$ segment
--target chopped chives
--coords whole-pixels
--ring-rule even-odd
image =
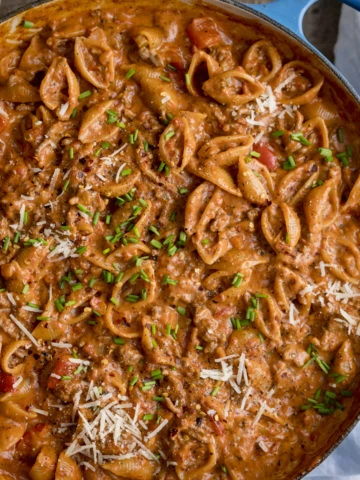
[[[145,153],[146,151],[147,153],[149,149],[149,145],[148,141],[144,140],[143,145]]]
[[[14,238],[13,243],[16,244],[19,242],[20,238],[20,232],[16,232]]]
[[[86,98],[92,95],[92,92],[89,90],[87,90],[83,92],[78,96],[79,101],[80,100]]]
[[[342,163],[345,167],[349,166],[349,162],[347,156],[345,152],[338,154],[337,157]]]
[[[136,72],[134,68],[130,68],[126,74],[126,79],[130,79]]]
[[[10,244],[10,236],[6,236],[4,240],[3,247],[3,251],[6,253]]]
[[[96,211],[93,216],[92,224],[95,226],[99,223],[98,222],[100,216],[100,212],[98,211]]]
[[[151,326],[151,331],[152,335],[155,335],[156,333],[156,326],[157,325],[153,324]],[[153,376],[152,374],[151,376]]]
[[[114,304],[115,306],[119,305],[119,302],[116,298],[112,297],[110,298],[110,302]]]
[[[176,308],[177,312],[181,315],[186,315],[186,309],[184,307],[178,306]]]
[[[132,173],[132,169],[130,168],[126,168],[121,171],[121,176],[124,177],[128,176]]]
[[[283,130],[280,130],[272,132],[272,137],[277,138],[278,138],[284,135],[284,131]]]
[[[139,301],[140,300],[140,296],[138,295],[132,294],[130,294],[125,297],[126,301],[130,302],[131,303],[135,303]]]
[[[244,275],[240,273],[236,273],[233,279],[232,284],[235,288],[239,288],[242,283],[244,276]]]
[[[160,283],[164,286],[169,285],[177,285],[178,281],[170,278],[169,275],[165,275],[162,280],[162,283]]]
[[[352,157],[352,147],[350,145],[346,145],[346,153],[348,157]]]
[[[148,276],[142,268],[140,271],[140,276],[144,281],[149,282],[150,282],[150,280]]]
[[[65,306],[68,307],[72,306],[76,304],[76,301],[74,300],[72,300],[67,302],[66,301]]]
[[[177,68],[171,64],[167,64],[166,66],[169,70],[173,71],[177,71]]]
[[[167,253],[169,254],[167,255],[171,257],[175,255],[177,251],[177,247],[174,245],[169,245],[168,251]]]
[[[117,122],[118,120],[118,113],[115,111],[110,109],[106,111],[107,117],[107,123],[109,124],[113,124]]]
[[[204,349],[204,347],[200,345],[196,345],[195,348],[195,349],[199,351],[203,351]]]
[[[46,316],[40,316],[36,317],[36,320],[41,321],[46,321],[50,319],[50,317]]]
[[[160,236],[160,234],[158,230],[155,226],[151,225],[148,229],[152,234],[153,232],[156,236]]]
[[[82,285],[81,283],[77,283],[71,287],[73,292],[78,291],[82,289]]]
[[[162,243],[159,241],[155,239],[152,239],[150,243],[153,247],[157,249],[161,249],[162,247]]]
[[[76,253],[78,253],[80,255],[84,253],[85,253],[86,249],[86,246],[81,246],[76,249]]]
[[[24,294],[26,294],[29,290],[30,286],[29,288],[29,284],[26,283],[23,288],[21,293]]]
[[[174,135],[175,137],[175,133],[174,131],[171,131],[167,132],[164,136],[165,141],[167,141],[173,137]]]
[[[190,85],[190,77],[188,73],[186,73],[185,76],[185,82],[187,86]]]
[[[74,149],[75,148],[71,147],[69,149],[69,157],[71,160],[74,159]]]
[[[164,397],[158,396],[153,396],[152,399],[153,401],[160,402],[164,401]]]
[[[302,134],[303,133],[294,133],[290,135],[290,137],[291,139],[300,143],[305,146],[311,146],[311,142],[306,139]]]
[[[216,386],[212,391],[210,395],[212,396],[216,396],[220,388],[220,386]]]
[[[159,77],[162,81],[170,83],[171,81],[172,80],[168,77],[162,75]]]
[[[113,340],[113,342],[117,345],[123,345],[125,344],[125,340],[122,338],[118,337],[114,337]]]
[[[211,241],[207,238],[201,241],[203,242],[200,242],[204,245],[208,245],[210,242]]]
[[[106,216],[105,222],[107,226],[108,225],[109,225],[111,221],[112,216],[113,215],[109,214],[107,215]]]
[[[296,167],[296,163],[293,157],[294,156],[289,156],[287,160],[282,164],[282,168],[285,170],[292,170]]]
[[[74,108],[71,114],[71,118],[75,118],[77,114],[77,108]]]
[[[30,21],[26,20],[24,20],[22,26],[25,28],[32,28],[34,27],[34,23]]]
[[[154,419],[154,414],[144,414],[143,416],[143,420],[146,421],[150,421]]]
[[[164,169],[166,165],[165,162],[162,161],[159,166],[158,169],[159,172],[162,172]]]
[[[130,381],[130,386],[134,386],[137,382],[138,381],[138,377],[136,376],[134,376]]]
[[[186,194],[190,191],[186,188],[178,188],[178,192],[183,195],[184,194]]]
[[[260,153],[255,151],[251,151],[250,154],[250,156],[256,158],[260,158],[261,154]]]
[[[77,204],[77,206],[78,210],[85,214],[89,216],[92,216],[92,214],[85,206],[81,204]]]
[[[343,128],[339,127],[341,128],[338,128],[337,133],[337,138],[340,143],[344,143],[344,133]]]
[[[89,282],[89,286],[91,289],[94,285],[96,281],[97,280],[93,277],[92,277]]]
[[[134,142],[136,142],[138,138],[139,131],[137,128],[134,133]]]

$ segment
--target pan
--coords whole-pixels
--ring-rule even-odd
[[[336,87],[343,98],[344,103],[360,106],[360,96],[352,87],[346,79],[324,55],[308,42],[303,33],[302,24],[304,16],[309,7],[314,4],[316,0],[277,0],[270,3],[251,5],[242,3],[236,0],[204,0],[202,3],[210,7],[218,7],[238,17],[242,17],[257,24],[264,25],[266,29],[275,32],[291,43],[305,57],[310,54],[317,66]],[[295,478],[299,480],[306,475],[322,461],[339,445],[355,426],[360,418],[360,389],[354,393],[355,397],[352,408],[345,422],[339,430],[334,432],[330,443],[317,453],[316,458],[312,457],[304,461],[301,472]],[[46,0],[38,0],[14,11],[2,18],[2,22],[25,10],[50,2]],[[360,0],[343,0],[342,2],[360,11]]]

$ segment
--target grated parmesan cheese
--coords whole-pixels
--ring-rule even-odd
[[[164,419],[155,430],[150,433],[146,436],[145,436],[144,440],[147,441],[149,440],[158,434],[168,423],[168,419]]]
[[[39,347],[39,344],[35,338],[16,317],[12,314],[9,315],[10,318],[18,327],[29,339],[36,347]]]

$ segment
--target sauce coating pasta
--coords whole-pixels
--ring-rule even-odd
[[[360,265],[360,197],[358,112],[323,73],[279,36],[209,7],[177,2],[63,0],[31,10],[0,26],[0,470],[0,480],[110,480],[115,478],[141,480],[220,480],[291,479],[309,467],[355,416],[359,381],[360,339],[359,297]]]

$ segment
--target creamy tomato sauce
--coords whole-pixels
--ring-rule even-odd
[[[359,372],[360,197],[358,115],[356,108],[309,59],[272,33],[206,6],[177,2],[61,1],[26,12],[0,26],[0,345],[0,480],[108,480],[112,479],[211,480],[290,479],[309,468],[355,417]]]

